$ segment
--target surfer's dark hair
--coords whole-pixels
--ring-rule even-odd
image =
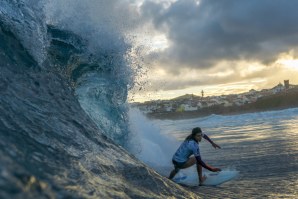
[[[199,133],[202,133],[202,131],[200,127],[196,127],[192,129],[192,133],[186,137],[185,141],[193,140],[197,141],[195,139],[195,135]]]

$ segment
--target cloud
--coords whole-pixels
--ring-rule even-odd
[[[158,3],[151,1],[145,1],[141,8],[144,19],[151,22],[157,30],[165,34],[169,42],[169,47],[163,51],[158,53],[159,63],[170,72],[175,73],[179,72],[182,67],[205,69],[213,67],[220,61],[250,61],[263,63],[268,65],[276,60],[279,54],[291,50],[297,50],[298,38],[298,13],[296,9],[298,6],[298,1],[262,0],[221,0],[217,1],[213,0],[203,0],[199,1],[191,0],[179,0],[170,4]]]
[[[170,91],[198,86],[204,86],[247,81],[252,82],[263,79],[263,86],[268,86],[270,81],[283,81],[283,78],[297,79],[297,72],[289,74],[287,70],[274,64],[281,54],[291,54],[292,59],[298,59],[298,12],[296,12],[298,1],[290,0],[286,1],[276,0],[149,0],[118,0],[108,1],[90,0],[86,1],[76,0],[53,0],[48,3],[48,17],[53,24],[60,23],[91,40],[94,49],[111,49],[112,52],[116,50],[122,52],[128,50],[127,43],[135,48],[132,54],[132,67],[140,68],[140,74],[136,71],[136,79],[146,79],[135,87],[135,92],[141,93],[149,90]],[[144,65],[149,67],[144,72],[141,70]],[[152,49],[148,49],[146,45],[151,45]],[[160,69],[164,73],[157,73]]]
[[[150,92],[166,92],[180,90],[185,90],[184,93],[197,93],[202,90],[209,90],[212,86],[212,90],[216,91],[218,95],[221,95],[224,89],[223,85],[227,85],[227,88],[232,89],[231,85],[233,85],[234,92],[230,89],[230,93],[244,92],[252,89],[260,90],[266,88],[271,88],[286,79],[290,79],[291,83],[298,84],[297,80],[298,70],[293,68],[285,67],[277,63],[273,63],[272,65],[268,66],[256,62],[250,63],[243,61],[236,61],[232,62],[228,61],[229,62],[221,62],[212,67],[203,69],[187,69],[189,68],[180,69],[180,74],[172,73],[168,73],[167,69],[163,68],[161,74],[160,70],[150,70],[148,76],[148,81],[150,84],[141,91],[138,91],[143,93]]]

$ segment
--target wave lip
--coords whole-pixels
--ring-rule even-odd
[[[128,66],[123,57],[118,54],[123,52],[109,54],[111,51],[99,51],[95,55],[89,48],[90,41],[86,40],[70,31],[62,30],[52,25],[48,25],[48,33],[51,39],[49,50],[50,60],[58,71],[66,76],[72,84],[75,89],[75,93],[82,107],[90,117],[94,120],[97,125],[106,135],[117,143],[125,147],[127,143],[128,133],[126,116],[127,108],[125,104],[128,90],[127,86],[131,80],[130,73]]]

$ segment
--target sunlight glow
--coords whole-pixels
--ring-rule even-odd
[[[257,72],[263,71],[263,70],[267,67],[258,63],[254,63],[252,64],[248,63],[246,64],[247,66],[243,68],[240,72],[241,77],[245,77],[249,75],[251,75]]]
[[[279,58],[276,62],[276,64],[278,64],[290,69],[298,70],[298,60],[295,56],[295,52],[293,51],[288,51],[290,52],[280,54]]]
[[[298,59],[279,59],[276,63],[280,64],[289,68],[292,69],[298,70]]]
[[[199,96],[201,96],[201,91],[204,90],[204,95],[205,97],[210,96],[216,96],[233,94],[238,93],[246,92],[251,89],[255,87],[254,86],[253,84],[249,82],[234,82],[236,83],[224,84],[205,86],[196,86],[183,89],[171,90],[166,91],[158,90],[150,92],[142,93],[134,93],[133,97],[131,94],[128,98],[128,101],[131,102],[136,101],[141,102],[160,99],[161,100],[171,99],[180,96],[187,94],[193,94]]]
[[[151,49],[153,51],[161,51],[169,47],[168,41],[165,35],[161,34],[162,35],[157,35],[152,38],[152,42]]]
[[[235,72],[232,70],[226,70],[228,71],[223,71],[215,73],[210,74],[207,76],[214,77],[225,77],[233,74]]]

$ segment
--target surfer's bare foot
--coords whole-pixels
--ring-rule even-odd
[[[201,186],[203,183],[207,178],[205,175],[201,178],[200,177],[200,181],[199,185]]]

